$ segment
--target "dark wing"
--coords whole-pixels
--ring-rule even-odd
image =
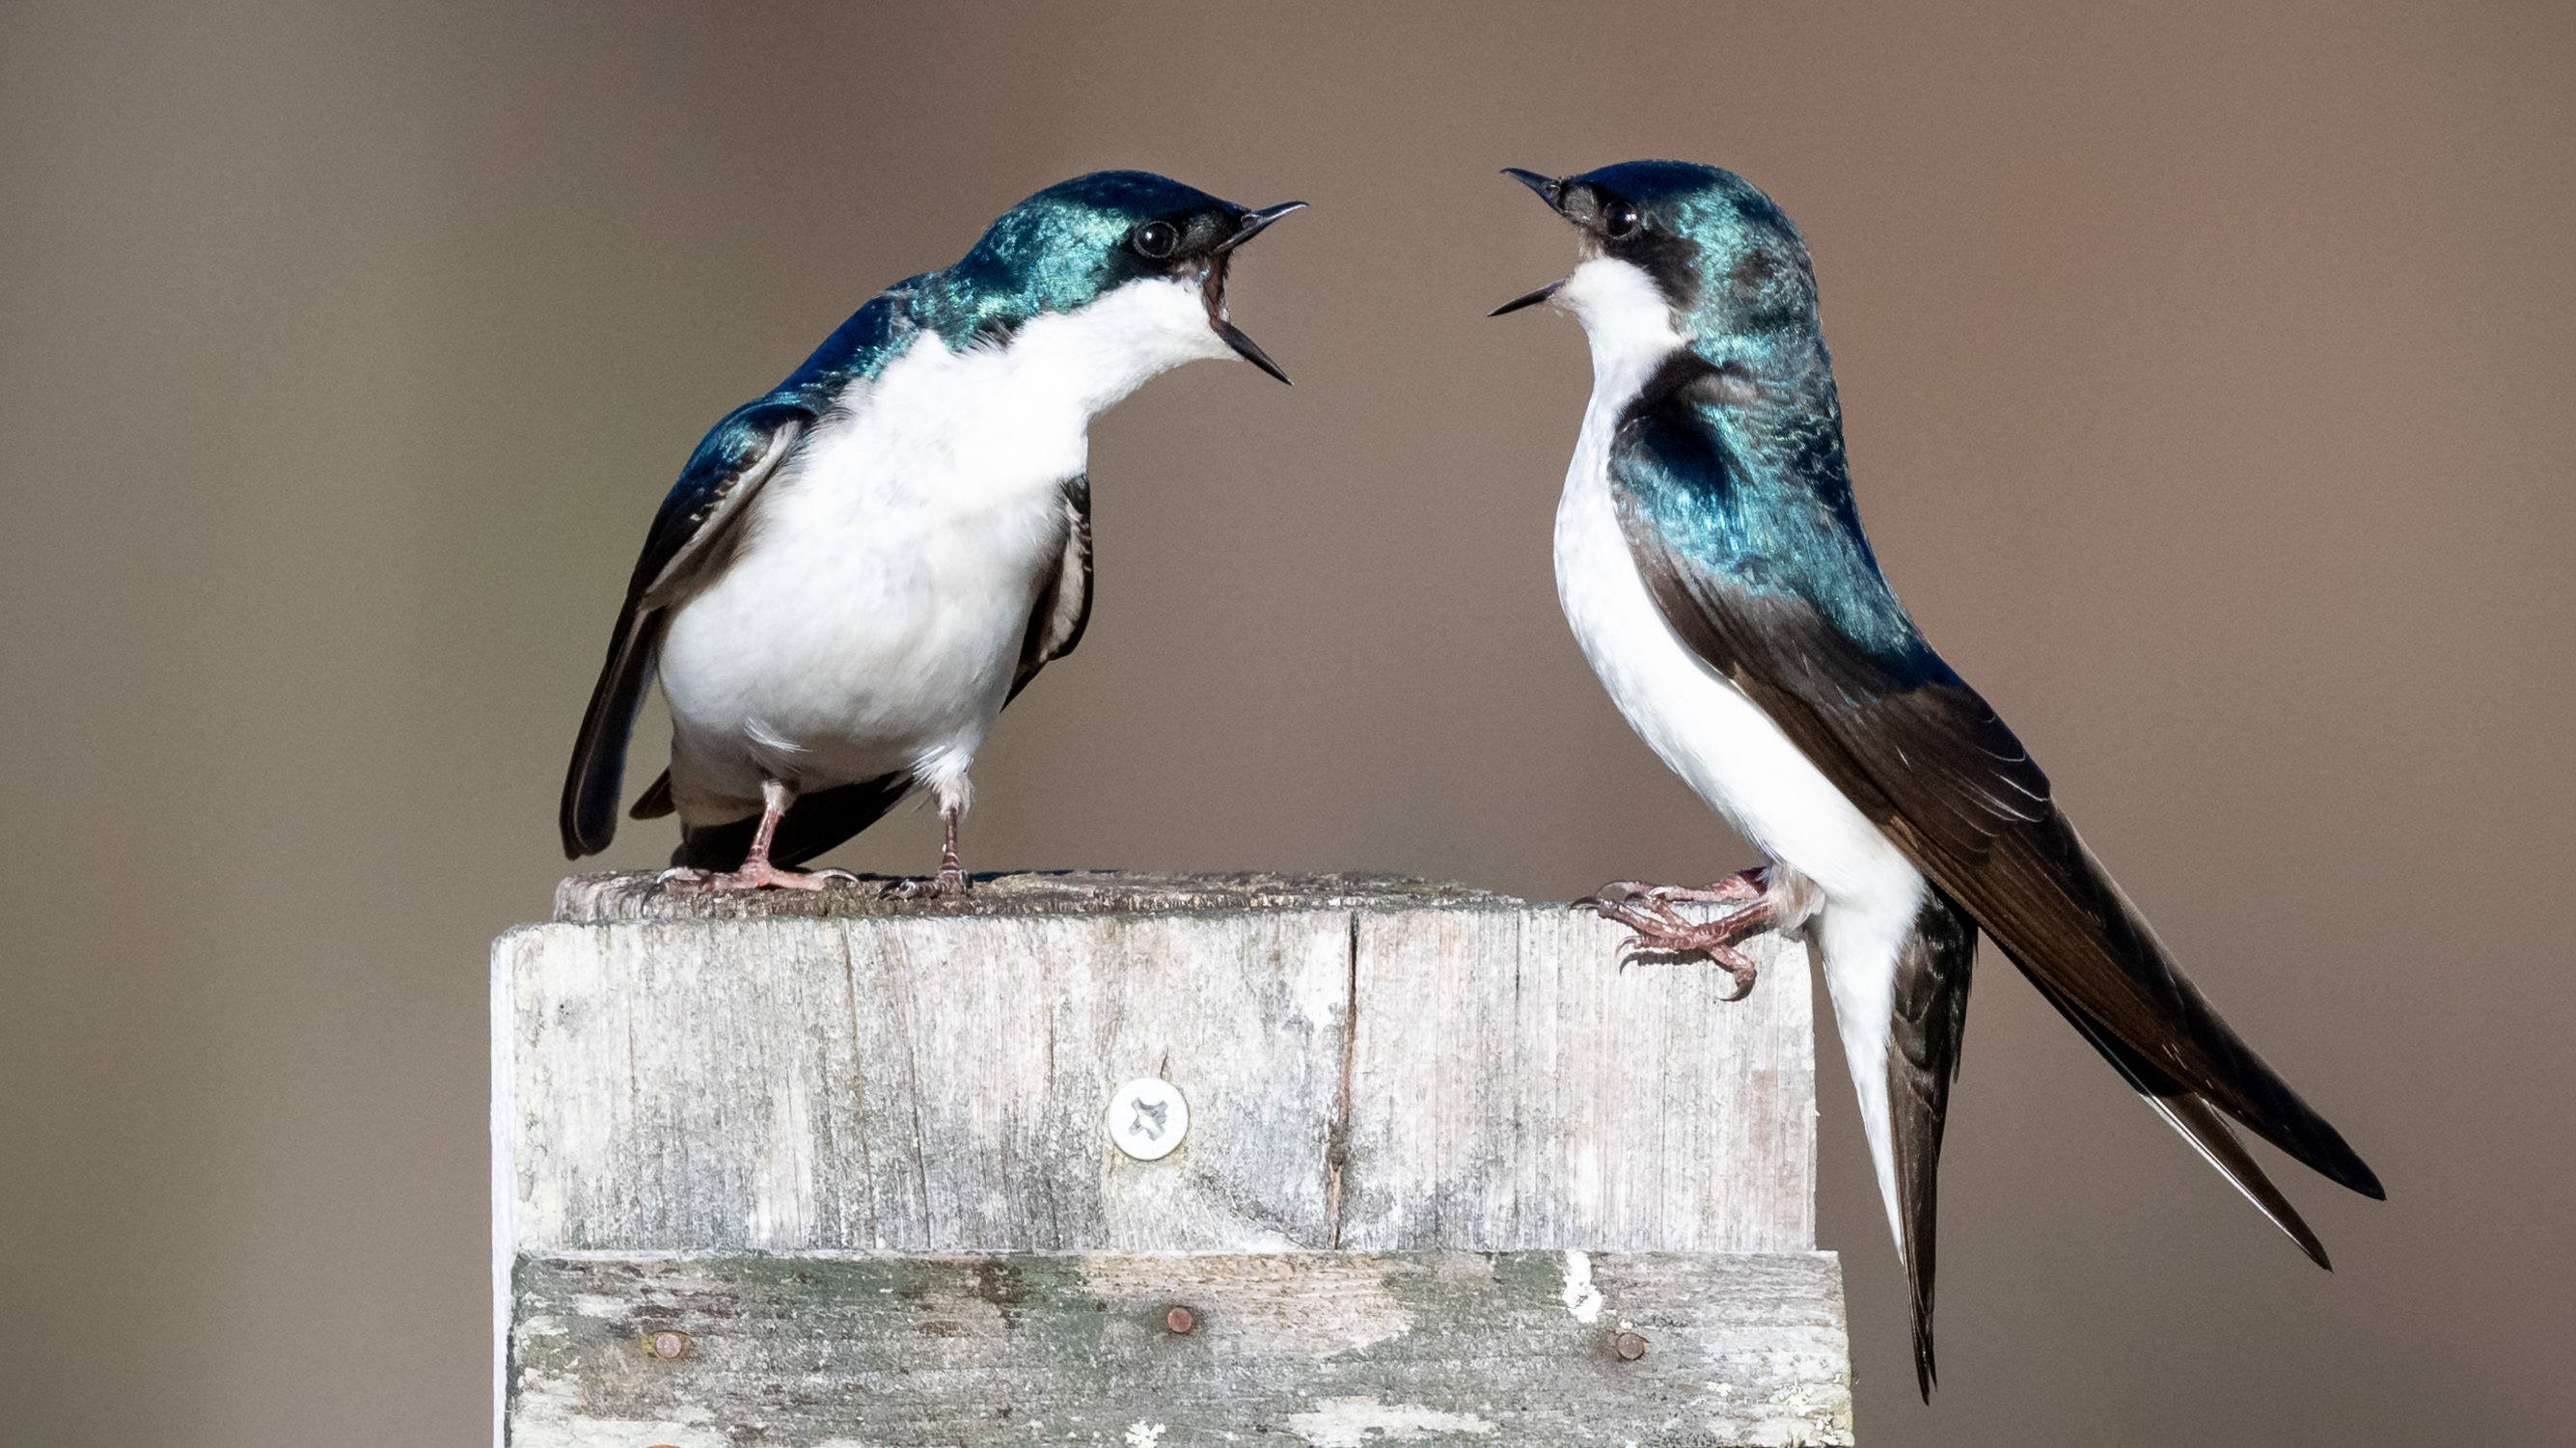
[[[1887,1061],[1891,1147],[1896,1173],[1903,1255],[1911,1289],[1914,1352],[1920,1390],[1927,1404],[1936,1378],[1933,1339],[1937,1171],[1945,1125],[1947,1097],[1958,1072],[1977,935],[1975,924],[1937,887],[1929,891],[1899,955]]]
[[[1625,422],[1611,457],[1613,492],[1638,566],[1665,619],[1701,657],[1736,684],[1983,929],[2105,1056],[2255,1202],[2322,1261],[2310,1234],[2207,1108],[2214,1107],[2330,1179],[2374,1198],[2384,1195],[2376,1177],[2336,1132],[2234,1034],[2186,978],[2054,804],[2046,778],[1995,712],[1930,650],[1894,601],[1852,520],[1837,447],[1806,489],[1765,487],[1762,517],[1743,517],[1742,466],[1686,388],[1639,410]],[[1759,544],[1786,529],[1843,543],[1798,549],[1801,575],[1766,566]],[[1780,494],[1802,498],[1813,519],[1780,514]]]
[[[1058,566],[1042,581],[1029,618],[1007,703],[1022,691],[1046,663],[1071,653],[1087,628],[1092,598],[1091,489],[1086,475],[1076,475],[1063,485],[1061,505],[1066,532]]]
[[[799,404],[765,399],[730,414],[707,435],[660,506],[638,560],[571,757],[558,814],[566,857],[575,859],[604,850],[614,837],[617,805],[631,729],[653,674],[669,610],[719,573],[738,545],[750,501],[791,454],[813,420],[811,411]]]

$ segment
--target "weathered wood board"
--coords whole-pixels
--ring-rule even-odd
[[[1617,966],[1622,929],[1559,905],[1360,913],[1356,918],[1348,1164],[1334,1245],[1370,1251],[1584,1248],[1639,1251],[1780,1252],[1812,1249],[1814,1079],[1807,970],[1803,947],[1766,935],[1748,944],[1765,972],[1746,1001],[1726,1002],[1732,979],[1705,964]]]
[[[1748,947],[1767,972],[1746,1001],[1725,1003],[1728,978],[1702,965],[1617,965],[1622,930],[1585,913],[1452,889],[1338,877],[1307,888],[1115,877],[1096,893],[1043,875],[986,882],[966,903],[908,906],[860,889],[721,900],[752,919],[636,920],[632,876],[566,885],[574,908],[630,918],[518,928],[495,945],[495,989],[508,995],[507,1116],[512,1240],[523,1250],[1252,1251],[1299,1248],[1796,1252],[1813,1248],[1813,1063],[1804,950],[1768,935]],[[1193,1124],[1173,1157],[1140,1164],[1111,1147],[1100,1119],[1117,1084],[1138,1075],[1168,1078],[1188,1098]]]
[[[971,1259],[543,1257],[521,1263],[513,1354],[519,1404],[511,1442],[519,1448],[669,1444],[676,1448],[877,1448],[1019,1442],[1206,1448],[1247,1440],[1348,1448],[1385,1440],[1481,1444],[1852,1444],[1839,1274],[1830,1255],[1299,1253],[1256,1256],[1013,1256]],[[1175,1305],[1190,1313],[1188,1332],[1171,1330]]]
[[[1813,1065],[1806,961],[1799,945],[1765,936],[1749,946],[1765,973],[1745,1002],[1724,1002],[1729,979],[1704,965],[1617,965],[1620,929],[1568,908],[1382,877],[1066,875],[988,878],[963,902],[895,902],[868,886],[741,897],[664,894],[644,875],[567,880],[554,923],[512,930],[494,948],[496,1300],[511,1444],[902,1444],[1062,1440],[1245,1424],[1315,1444],[1453,1431],[1490,1443],[1564,1442],[1626,1423],[1603,1442],[1849,1442],[1838,1271],[1813,1245]],[[1111,1093],[1142,1076],[1179,1088],[1190,1124],[1169,1156],[1131,1160],[1105,1130]],[[1178,1293],[1214,1314],[1180,1345],[1129,1335],[1129,1318]],[[1330,1334],[1358,1303],[1397,1303],[1405,1330],[1353,1346]],[[692,1354],[667,1364],[638,1346],[646,1326],[689,1321]],[[1657,1346],[1635,1363],[1598,1355],[1622,1312]],[[1564,1274],[1587,1260],[1617,1311],[1588,1318]],[[999,1272],[1037,1295],[1008,1305],[974,1297]]]

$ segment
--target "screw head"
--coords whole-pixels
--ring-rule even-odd
[[[1150,1161],[1165,1157],[1179,1145],[1189,1126],[1189,1111],[1185,1099],[1171,1083],[1157,1078],[1138,1078],[1119,1087],[1109,1105],[1105,1122],[1111,1139],[1122,1152],[1135,1160]]]
[[[688,1334],[674,1330],[654,1333],[647,1341],[648,1350],[656,1357],[665,1361],[675,1361],[686,1355],[692,1346],[692,1340]]]
[[[1646,1353],[1647,1342],[1641,1335],[1630,1331],[1622,1331],[1615,1336],[1613,1343],[1614,1351],[1621,1361],[1636,1361]]]
[[[1175,1305],[1168,1310],[1165,1316],[1165,1323],[1168,1331],[1174,1334],[1186,1334],[1192,1331],[1195,1325],[1194,1313],[1186,1306]]]

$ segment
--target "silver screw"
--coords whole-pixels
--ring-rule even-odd
[[[1179,1145],[1190,1124],[1188,1106],[1178,1089],[1160,1078],[1137,1078],[1119,1087],[1109,1105],[1106,1121],[1111,1139],[1123,1153],[1137,1160],[1152,1161],[1167,1155]]]

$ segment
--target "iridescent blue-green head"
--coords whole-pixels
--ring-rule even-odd
[[[1818,327],[1814,273],[1805,245],[1793,223],[1762,191],[1735,174],[1715,167],[1671,161],[1634,161],[1557,179],[1514,167],[1506,169],[1556,211],[1577,232],[1579,261],[1571,277],[1507,303],[1495,316],[1551,299],[1577,314],[1593,337],[1597,362],[1610,361],[1604,343],[1620,356],[1686,346],[1714,364],[1733,364],[1769,382],[1795,382],[1829,370]]]
[[[1091,310],[1143,283],[1170,283],[1189,289],[1214,339],[1284,382],[1284,372],[1227,318],[1224,281],[1235,249],[1305,202],[1291,202],[1260,209],[1244,208],[1159,175],[1138,171],[1103,171],[1064,181],[1027,198],[995,221],[969,253],[955,265],[913,282],[915,315],[956,344],[1005,340],[1038,317]]]

